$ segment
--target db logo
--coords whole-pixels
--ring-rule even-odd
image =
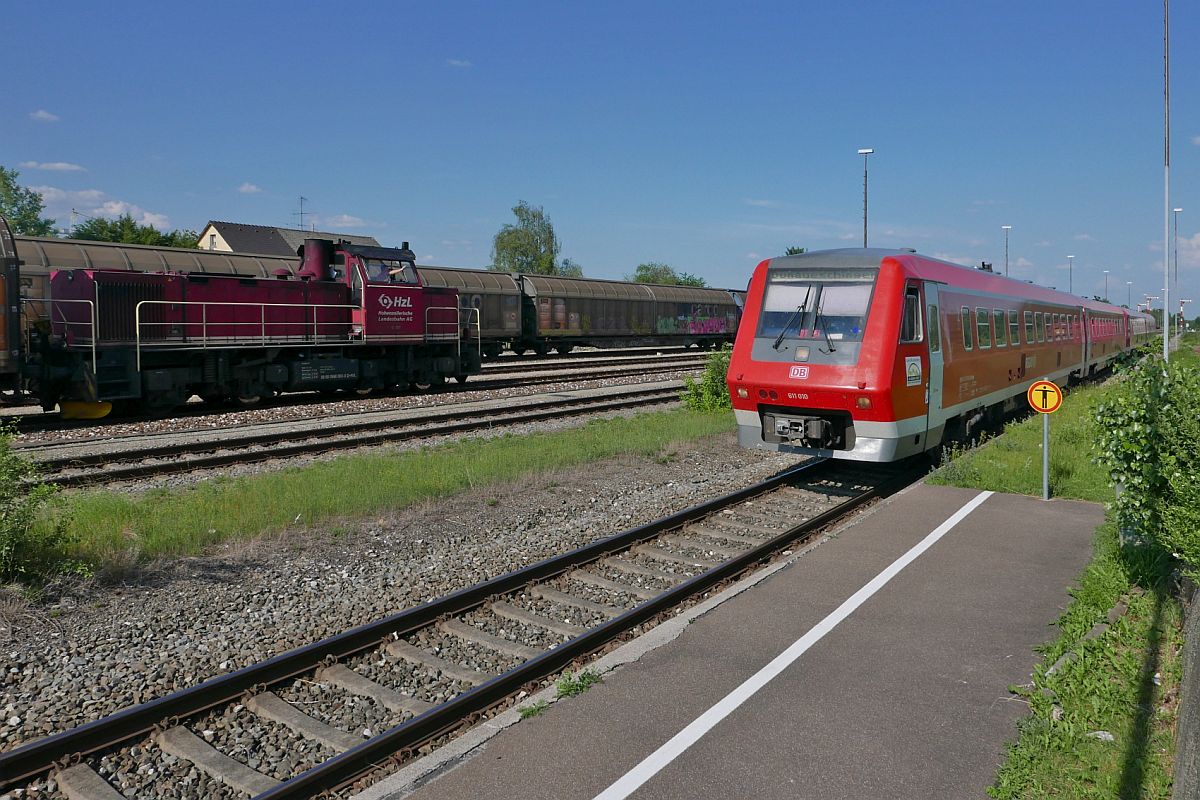
[[[789,378],[794,379],[807,379],[809,372],[808,366],[791,366],[789,374]]]
[[[379,304],[384,309],[390,309],[394,307],[399,308],[410,308],[412,304],[412,298],[404,296],[394,296],[386,294],[381,294],[379,298]]]

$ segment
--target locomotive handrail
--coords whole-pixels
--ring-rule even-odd
[[[456,305],[454,306],[426,306],[425,311],[425,334],[428,339],[434,339],[434,335],[431,331],[431,326],[453,326],[454,330],[453,334],[436,334],[438,339],[444,341],[449,339],[452,335],[456,344],[456,354],[460,363],[462,349],[463,309]],[[466,329],[475,328],[475,340],[480,358],[482,358],[481,328],[479,318],[479,310],[475,308],[465,309],[467,318]],[[435,310],[453,312],[455,320],[430,320],[430,312]]]
[[[97,354],[98,322],[95,301],[86,299],[20,298],[21,304],[50,303],[50,321],[52,326],[59,321],[64,327],[65,332],[69,332],[73,326],[85,326],[89,329],[91,334],[87,343],[90,345],[92,370],[94,376],[97,366]],[[55,320],[56,306],[62,303],[74,303],[87,305],[89,318],[86,322],[67,320],[64,314],[60,320]],[[28,326],[24,336],[29,336]],[[39,319],[42,315],[37,315]]]
[[[219,321],[211,324],[227,327],[253,326],[259,330],[256,336],[236,337],[239,341],[256,341],[264,346],[281,340],[287,343],[318,341],[322,338],[317,309],[338,309],[357,310],[360,306],[343,304],[314,304],[252,303],[225,301],[192,301],[144,300],[138,302],[135,308],[135,339],[136,367],[140,372],[143,345],[142,326],[183,327],[199,324],[201,329],[199,343],[202,349],[208,349],[210,339],[208,332],[208,307],[251,307],[260,309],[260,319],[256,321]],[[312,332],[311,337],[306,333],[298,338],[289,336],[267,336],[267,326],[308,326],[309,320],[266,320],[267,308],[312,310]],[[200,323],[188,321],[147,321],[142,319],[143,305],[198,306],[202,309]],[[340,325],[348,327],[351,321],[347,320],[326,321],[325,325]],[[177,341],[187,341],[188,337],[182,332]],[[337,339],[337,335],[326,334],[325,339]]]

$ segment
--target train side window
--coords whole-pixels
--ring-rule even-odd
[[[1019,312],[1012,310],[1008,310],[1008,317],[1009,339],[1014,346],[1020,345],[1020,327],[1018,317]]]
[[[961,308],[961,317],[963,336],[963,342],[966,350],[973,350],[973,345],[971,321],[969,308],[965,306]]]
[[[940,333],[938,313],[938,307],[932,304],[928,306],[928,314],[927,318],[929,330],[929,346],[930,352],[940,352]]]
[[[991,348],[991,331],[988,308],[976,308],[976,319],[977,337],[980,349]]]
[[[356,264],[351,266],[351,303],[361,307],[363,302],[363,283],[361,271]]]
[[[1052,336],[1049,337],[1052,342],[1061,338],[1061,333],[1060,329],[1061,321],[1061,316],[1058,313],[1052,314]]]
[[[999,309],[993,309],[993,325],[995,333],[995,343],[997,347],[1003,347],[1007,345],[1007,334],[1005,324],[1004,311]]]
[[[1045,321],[1043,312],[1035,312],[1034,316],[1036,335],[1036,340],[1040,343],[1045,341]]]
[[[1033,312],[1029,311],[1024,311],[1025,341],[1027,344],[1031,344],[1035,342],[1034,325],[1034,319]]]
[[[920,291],[914,287],[906,290],[904,306],[904,312],[900,339],[902,343],[922,342],[921,309]]]

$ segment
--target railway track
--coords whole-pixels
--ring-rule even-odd
[[[521,387],[537,386],[569,380],[633,377],[658,373],[668,370],[701,369],[707,356],[693,352],[673,355],[646,357],[594,358],[582,363],[576,361],[507,363],[494,366],[485,365],[484,372],[465,383],[432,387],[424,393],[451,396],[466,391],[490,391]],[[114,417],[89,421],[62,420],[56,412],[39,412],[28,414],[7,415],[20,434],[80,430],[100,433],[107,427],[130,423],[138,418]],[[238,407],[243,410],[268,410],[274,408],[315,405],[355,398],[354,393],[340,393],[335,396],[310,392],[289,394],[252,406]],[[173,418],[201,418],[215,414],[228,413],[232,408],[192,402],[171,412]],[[500,377],[510,374],[514,377]]]
[[[381,414],[361,415],[370,419],[322,420],[320,427],[273,426],[287,429],[266,431],[224,431],[199,440],[139,445],[133,440],[127,449],[95,451],[95,443],[88,442],[24,448],[21,452],[37,461],[41,474],[39,480],[65,487],[110,483],[359,448],[402,441],[582,415],[656,406],[679,401],[681,383],[667,382],[648,387],[615,388],[604,396],[547,396],[524,399],[518,408],[463,406],[441,407],[402,416]],[[39,452],[66,453],[41,457]],[[162,436],[137,438],[151,440]]]
[[[914,474],[890,468],[814,460],[760,483],[267,660],[0,754],[0,787],[44,788],[49,775],[69,797],[103,800],[119,798],[114,781],[128,797],[180,796],[179,787],[170,784],[181,774],[202,776],[205,797],[307,798],[360,781],[383,765],[408,761],[423,747],[475,722],[490,710],[510,704],[518,693],[558,673],[715,586],[748,571],[778,551],[818,534],[873,498],[883,496],[912,481]],[[293,753],[245,745],[234,748],[222,733],[235,726],[240,732],[286,728]],[[174,766],[121,774],[122,754],[136,748]],[[380,715],[387,719],[387,729],[378,732]]]

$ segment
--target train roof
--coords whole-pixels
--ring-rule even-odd
[[[881,268],[885,260],[892,259],[914,277],[961,288],[1019,296],[1051,303],[1082,307],[1095,312],[1114,313],[1128,313],[1132,316],[1151,316],[1141,312],[1104,302],[1078,296],[1063,291],[921,254],[912,249],[864,248],[842,248],[769,258],[768,269],[800,268]]]

